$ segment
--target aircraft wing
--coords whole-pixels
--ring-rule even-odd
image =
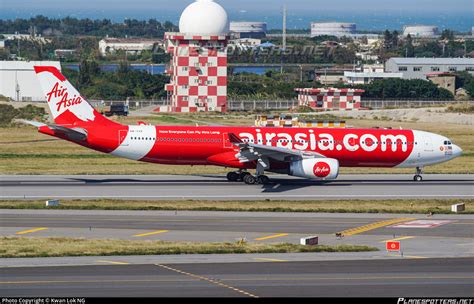
[[[229,133],[229,139],[232,144],[240,148],[240,152],[236,156],[241,162],[260,161],[264,158],[271,159],[278,161],[285,162],[290,162],[307,158],[317,158],[315,157],[325,158],[325,156],[319,153],[303,151],[292,149],[256,144],[251,143],[242,141],[238,136],[232,133]]]
[[[20,122],[27,124],[32,125],[39,128],[44,128],[44,127],[48,128],[58,135],[62,135],[73,141],[85,141],[87,138],[87,131],[81,128],[69,128],[55,124],[47,124],[39,122],[33,121],[21,120],[17,120]]]

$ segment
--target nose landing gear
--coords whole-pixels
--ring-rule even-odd
[[[423,172],[423,168],[419,167],[416,168],[416,173],[413,179],[416,182],[421,182],[423,179],[421,175]]]

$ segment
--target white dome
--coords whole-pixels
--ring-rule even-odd
[[[181,33],[189,34],[208,35],[218,35],[227,34],[229,30],[229,23],[227,14],[223,7],[211,0],[197,0],[197,1],[189,5],[183,12],[180,18],[179,27]]]

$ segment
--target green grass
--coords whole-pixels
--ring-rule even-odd
[[[349,245],[327,246],[309,246],[295,245],[286,243],[270,244],[260,244],[243,242],[227,243],[205,243],[171,242],[143,240],[138,241],[102,239],[64,238],[60,237],[52,238],[0,237],[0,258],[47,257],[82,256],[150,255],[193,254],[236,254],[259,253],[289,253],[312,252],[351,252],[378,251],[376,247]]]
[[[83,210],[181,210],[204,211],[237,211],[260,212],[315,212],[338,213],[397,213],[426,214],[430,213],[439,214],[451,214],[450,206],[457,203],[465,203],[466,209],[465,214],[474,214],[474,199],[418,200],[350,200],[328,201],[295,201],[271,200],[249,201],[210,201],[188,200],[153,201],[138,201],[106,199],[101,200],[61,200],[60,207],[46,207],[44,201],[0,201],[0,209],[60,209]]]

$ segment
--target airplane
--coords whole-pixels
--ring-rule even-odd
[[[34,66],[55,123],[25,122],[39,128],[39,132],[71,142],[87,148],[132,160],[151,163],[174,165],[213,165],[236,169],[227,174],[227,180],[234,182],[243,182],[247,184],[267,184],[271,182],[265,172],[284,174],[319,181],[329,181],[337,179],[340,167],[416,168],[413,181],[422,182],[423,167],[452,160],[462,154],[462,149],[445,136],[427,132],[414,130],[342,128],[298,128],[207,126],[154,126],[142,123],[135,125],[124,125],[106,118],[97,112],[80,94],[57,68],[50,66]],[[256,175],[247,171],[256,169]]]

